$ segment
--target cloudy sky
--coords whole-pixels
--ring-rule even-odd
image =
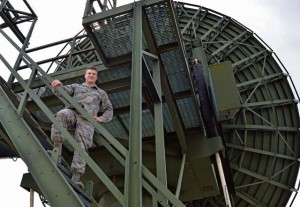
[[[225,0],[185,0],[184,2],[200,5],[214,10],[233,18],[255,32],[277,55],[291,76],[298,90],[300,90],[300,70],[298,69],[300,57],[300,11],[300,1],[294,0]],[[31,0],[27,0],[37,14],[39,19],[31,39],[31,47],[38,46],[67,38],[71,37],[78,33],[82,28],[81,23],[86,0],[55,0],[49,1]],[[29,193],[19,187],[22,175],[28,171],[25,165],[21,160],[15,162],[11,160],[0,160],[0,181],[1,185],[0,192],[0,206],[20,207],[25,206],[29,206]],[[6,47],[6,43],[0,36],[0,53],[3,55],[11,55]],[[36,195],[34,207],[41,207],[39,199]],[[295,201],[293,207],[300,206],[300,198]],[[119,4],[124,4],[133,1],[131,0],[122,1],[118,0]],[[20,0],[10,0],[13,5]],[[1,69],[1,75],[6,76],[5,72]]]

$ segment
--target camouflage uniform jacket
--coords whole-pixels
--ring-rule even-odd
[[[62,87],[69,95],[73,97],[76,102],[80,105],[91,115],[97,115],[99,112],[103,114],[99,117],[101,118],[103,122],[110,122],[113,116],[113,107],[108,97],[107,93],[103,90],[96,86],[92,87],[87,87],[86,83],[80,84],[75,83],[73,84],[62,86]],[[54,90],[55,95],[60,95],[58,91]],[[74,108],[71,106],[67,108]]]

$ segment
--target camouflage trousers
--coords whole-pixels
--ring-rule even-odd
[[[74,111],[70,109],[63,109],[59,111],[55,114],[55,115],[57,119],[67,130],[71,131],[75,130],[75,139],[82,148],[87,151],[92,145],[93,143],[94,126],[75,111]],[[84,160],[80,155],[78,152],[74,151],[73,159],[71,165],[71,169],[73,173],[77,172],[83,174],[85,171],[86,162]],[[61,146],[64,140],[64,138],[61,133],[54,124],[53,124],[51,128],[51,138],[54,144],[54,146]]]

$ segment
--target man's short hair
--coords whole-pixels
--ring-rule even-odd
[[[94,66],[90,66],[86,68],[86,73],[87,71],[88,70],[95,70],[98,74],[97,68]]]

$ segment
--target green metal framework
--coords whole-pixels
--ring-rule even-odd
[[[52,206],[63,206],[66,201],[74,206],[191,206],[226,206],[219,177],[215,154],[220,153],[225,175],[233,206],[284,206],[293,194],[299,166],[299,117],[297,105],[299,97],[287,72],[274,52],[257,36],[249,29],[227,16],[204,7],[166,0],[154,0],[138,2],[118,7],[115,1],[87,1],[83,19],[84,30],[71,38],[33,48],[27,48],[37,17],[27,2],[23,0],[29,11],[21,12],[7,1],[1,1],[0,13],[4,23],[0,25],[0,34],[19,52],[13,67],[6,61],[5,51],[0,51],[0,60],[12,74],[7,81],[1,81],[0,100],[1,104],[0,113],[0,147],[4,146],[12,152],[17,154],[25,161],[38,187],[37,192],[41,192]],[[219,137],[207,138],[189,61],[196,59],[201,61],[211,98],[216,95],[211,80],[210,71],[212,65],[228,61],[232,64],[232,69],[240,103],[240,109],[227,111],[217,111]],[[107,92],[114,106],[114,119],[109,123],[101,125],[94,120],[62,90],[63,98],[58,98],[52,94],[49,83],[54,79],[60,79],[66,84],[73,82],[82,82],[85,68],[90,65],[95,65],[100,72],[98,85]],[[53,150],[49,136],[51,123],[55,124],[63,133],[67,141],[64,145],[64,158],[70,162],[73,150],[77,150],[86,160],[88,168],[83,180],[88,186],[83,192],[71,183],[67,173],[63,172],[60,166],[56,166],[46,150]],[[81,114],[95,126],[94,146],[88,154],[79,147],[70,134],[56,120],[53,114],[64,106],[72,104]],[[62,45],[62,49],[57,56],[42,60],[35,60],[30,57],[56,45]],[[18,24],[32,22],[26,35],[19,29]],[[26,81],[20,74],[24,71],[29,71],[30,75]],[[12,31],[16,38],[7,35],[6,30]],[[35,188],[32,186],[22,186],[26,188]],[[229,98],[224,93],[224,99]]]

